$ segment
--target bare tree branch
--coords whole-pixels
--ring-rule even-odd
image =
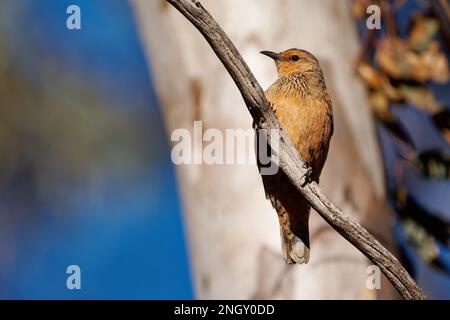
[[[426,299],[426,296],[395,257],[358,223],[354,221],[331,202],[315,182],[305,183],[306,166],[284,130],[280,130],[279,159],[277,163],[289,178],[291,182],[296,188],[310,203],[315,210],[340,234],[378,266],[404,299]],[[271,129],[281,129],[280,125],[265,97],[263,90],[231,41],[221,28],[197,0],[166,0],[171,4],[189,20],[200,32],[205,38],[223,64],[238,87],[250,113],[256,124],[267,133],[269,142]]]

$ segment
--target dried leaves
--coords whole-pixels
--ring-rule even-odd
[[[384,72],[375,69],[365,62],[360,62],[357,67],[358,73],[370,89],[369,98],[374,112],[381,120],[389,122],[392,118],[389,111],[389,103],[403,101],[413,105],[429,113],[433,114],[440,111],[442,108],[441,104],[436,100],[432,92],[427,88],[420,86],[415,86],[407,84],[400,84],[395,87],[393,86],[389,77]]]
[[[376,44],[374,57],[377,68],[360,59],[357,65],[357,72],[369,89],[369,99],[374,112],[380,120],[391,123],[392,117],[389,111],[389,103],[394,102],[405,102],[415,106],[428,113],[433,114],[442,110],[441,103],[436,100],[432,92],[422,84],[430,81],[443,84],[449,81],[449,70],[447,58],[441,49],[439,42],[435,40],[436,35],[439,30],[439,23],[436,19],[418,15],[413,20],[409,36],[404,39],[396,35],[387,35]],[[359,7],[362,2],[356,1],[353,9],[355,17],[361,14]]]
[[[432,81],[440,83],[445,83],[449,80],[448,62],[437,41],[433,41],[429,43],[427,49],[421,52],[414,51],[409,45],[407,40],[404,40],[398,37],[387,37],[380,41],[376,55],[376,61],[384,72],[394,79],[399,80],[413,80],[422,83],[428,81]]]
[[[430,263],[439,256],[439,249],[432,235],[429,234],[426,229],[412,219],[407,217],[402,224],[410,242],[411,243],[424,262]]]
[[[420,16],[416,16],[414,20],[412,29],[409,36],[408,43],[409,47],[413,50],[417,52],[422,52],[427,50],[434,37],[435,37],[439,29],[439,24],[436,19]]]
[[[442,108],[441,104],[436,100],[431,90],[424,87],[404,85],[403,84],[399,86],[398,91],[406,102],[415,106],[431,114],[433,114],[440,111]]]
[[[435,195],[436,189],[434,183],[439,183],[450,178],[450,157],[447,146],[439,136],[438,131],[450,144],[450,111],[437,100],[431,88],[439,90],[439,96],[444,97],[445,86],[429,85],[433,83],[447,85],[449,81],[449,69],[447,56],[441,47],[439,35],[441,25],[439,20],[432,17],[433,12],[424,8],[423,12],[409,20],[409,11],[400,9],[402,1],[374,1],[381,9],[383,30],[370,30],[366,32],[356,67],[357,72],[367,87],[369,101],[376,118],[386,125],[381,128],[390,134],[379,135],[387,155],[384,159],[389,181],[389,196],[396,201],[395,207],[405,239],[420,257],[424,261],[435,266],[441,265],[441,255],[438,241],[448,241],[448,224],[437,224],[436,206],[429,206],[430,202],[417,202],[419,192],[424,199],[429,194]],[[368,5],[368,0],[354,0],[352,10],[354,18],[361,20],[367,18],[364,9]],[[404,29],[406,21],[411,21],[408,30]],[[418,180],[410,179],[413,174],[417,174]],[[414,106],[422,111],[413,110],[410,106]],[[417,186],[419,180],[423,185]]]

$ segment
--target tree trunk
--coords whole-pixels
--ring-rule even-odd
[[[196,296],[203,299],[246,299],[250,298],[321,299],[389,298],[396,296],[387,281],[383,281],[381,290],[369,291],[366,285],[368,260],[335,232],[316,214],[312,213],[310,221],[311,243],[311,259],[308,265],[285,265],[281,257],[278,217],[265,196],[261,179],[255,164],[239,165],[198,165],[177,165],[177,176],[184,212]],[[280,51],[292,47],[304,48],[316,55],[321,63],[334,106],[335,130],[327,162],[321,178],[321,184],[329,197],[346,212],[364,224],[383,244],[391,244],[388,214],[384,199],[383,171],[373,123],[363,87],[353,73],[353,61],[359,46],[347,1],[266,0],[230,1],[206,0],[202,3],[228,34],[264,88],[268,87],[276,78],[276,70],[272,61],[258,53],[262,50]],[[252,120],[234,83],[198,31],[164,0],[131,0],[153,77],[168,135],[178,128],[186,128],[193,134],[194,120],[201,120],[203,132],[209,128],[217,128],[225,134],[225,129],[251,129]]]

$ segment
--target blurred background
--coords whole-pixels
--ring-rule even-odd
[[[0,4],[0,299],[141,298],[192,298],[177,191],[167,140],[149,75],[128,2],[122,0],[44,1],[28,0],[3,0]],[[71,31],[66,28],[66,8],[72,4],[80,5],[83,29]],[[82,290],[67,290],[66,285],[66,268],[73,264],[81,266]]]
[[[382,149],[387,187],[387,199],[393,211],[393,228],[396,242],[403,262],[430,298],[450,299],[450,169],[450,88],[448,63],[450,43],[450,2],[442,0],[434,1],[385,1],[373,2],[365,0],[353,1],[352,12],[357,24],[362,45],[356,63],[359,75],[366,85],[371,108],[376,121],[379,141]],[[383,19],[382,30],[367,30],[365,8],[372,3],[379,5]]]
[[[385,281],[380,294],[366,289],[366,259],[314,214],[311,219],[312,260],[308,266],[284,266],[281,262],[276,216],[264,196],[256,166],[189,166],[174,168],[170,156],[169,133],[176,128],[191,128],[193,120],[203,120],[205,128],[251,128],[251,120],[234,85],[204,40],[179,13],[162,0],[1,0],[0,5],[0,299],[180,299],[203,298],[335,298],[359,299],[398,298]],[[333,100],[336,129],[321,185],[343,210],[359,221],[399,258],[431,299],[450,299],[449,223],[450,219],[450,92],[448,69],[450,29],[450,1],[395,0],[391,1],[343,0],[305,1],[301,0],[271,1],[204,0],[205,5],[230,36],[265,89],[275,78],[275,67],[257,53],[262,50],[278,51],[297,46],[313,52],[320,59]],[[66,289],[66,267],[77,264],[81,269],[81,290]],[[67,6],[75,4],[81,8],[81,30],[67,30]],[[381,30],[368,30],[366,7],[375,3],[381,10]]]

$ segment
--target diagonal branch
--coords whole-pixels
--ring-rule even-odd
[[[315,210],[340,234],[378,266],[404,299],[426,299],[426,296],[395,257],[358,223],[354,221],[331,202],[315,182],[305,184],[306,166],[284,130],[280,130],[279,155],[279,160],[274,160],[289,178],[292,184],[310,203]],[[271,129],[280,129],[280,125],[265,97],[263,90],[231,41],[212,17],[197,0],[166,0],[171,4],[189,20],[200,32],[208,42],[235,82],[255,123],[268,135],[267,139],[270,143]]]

